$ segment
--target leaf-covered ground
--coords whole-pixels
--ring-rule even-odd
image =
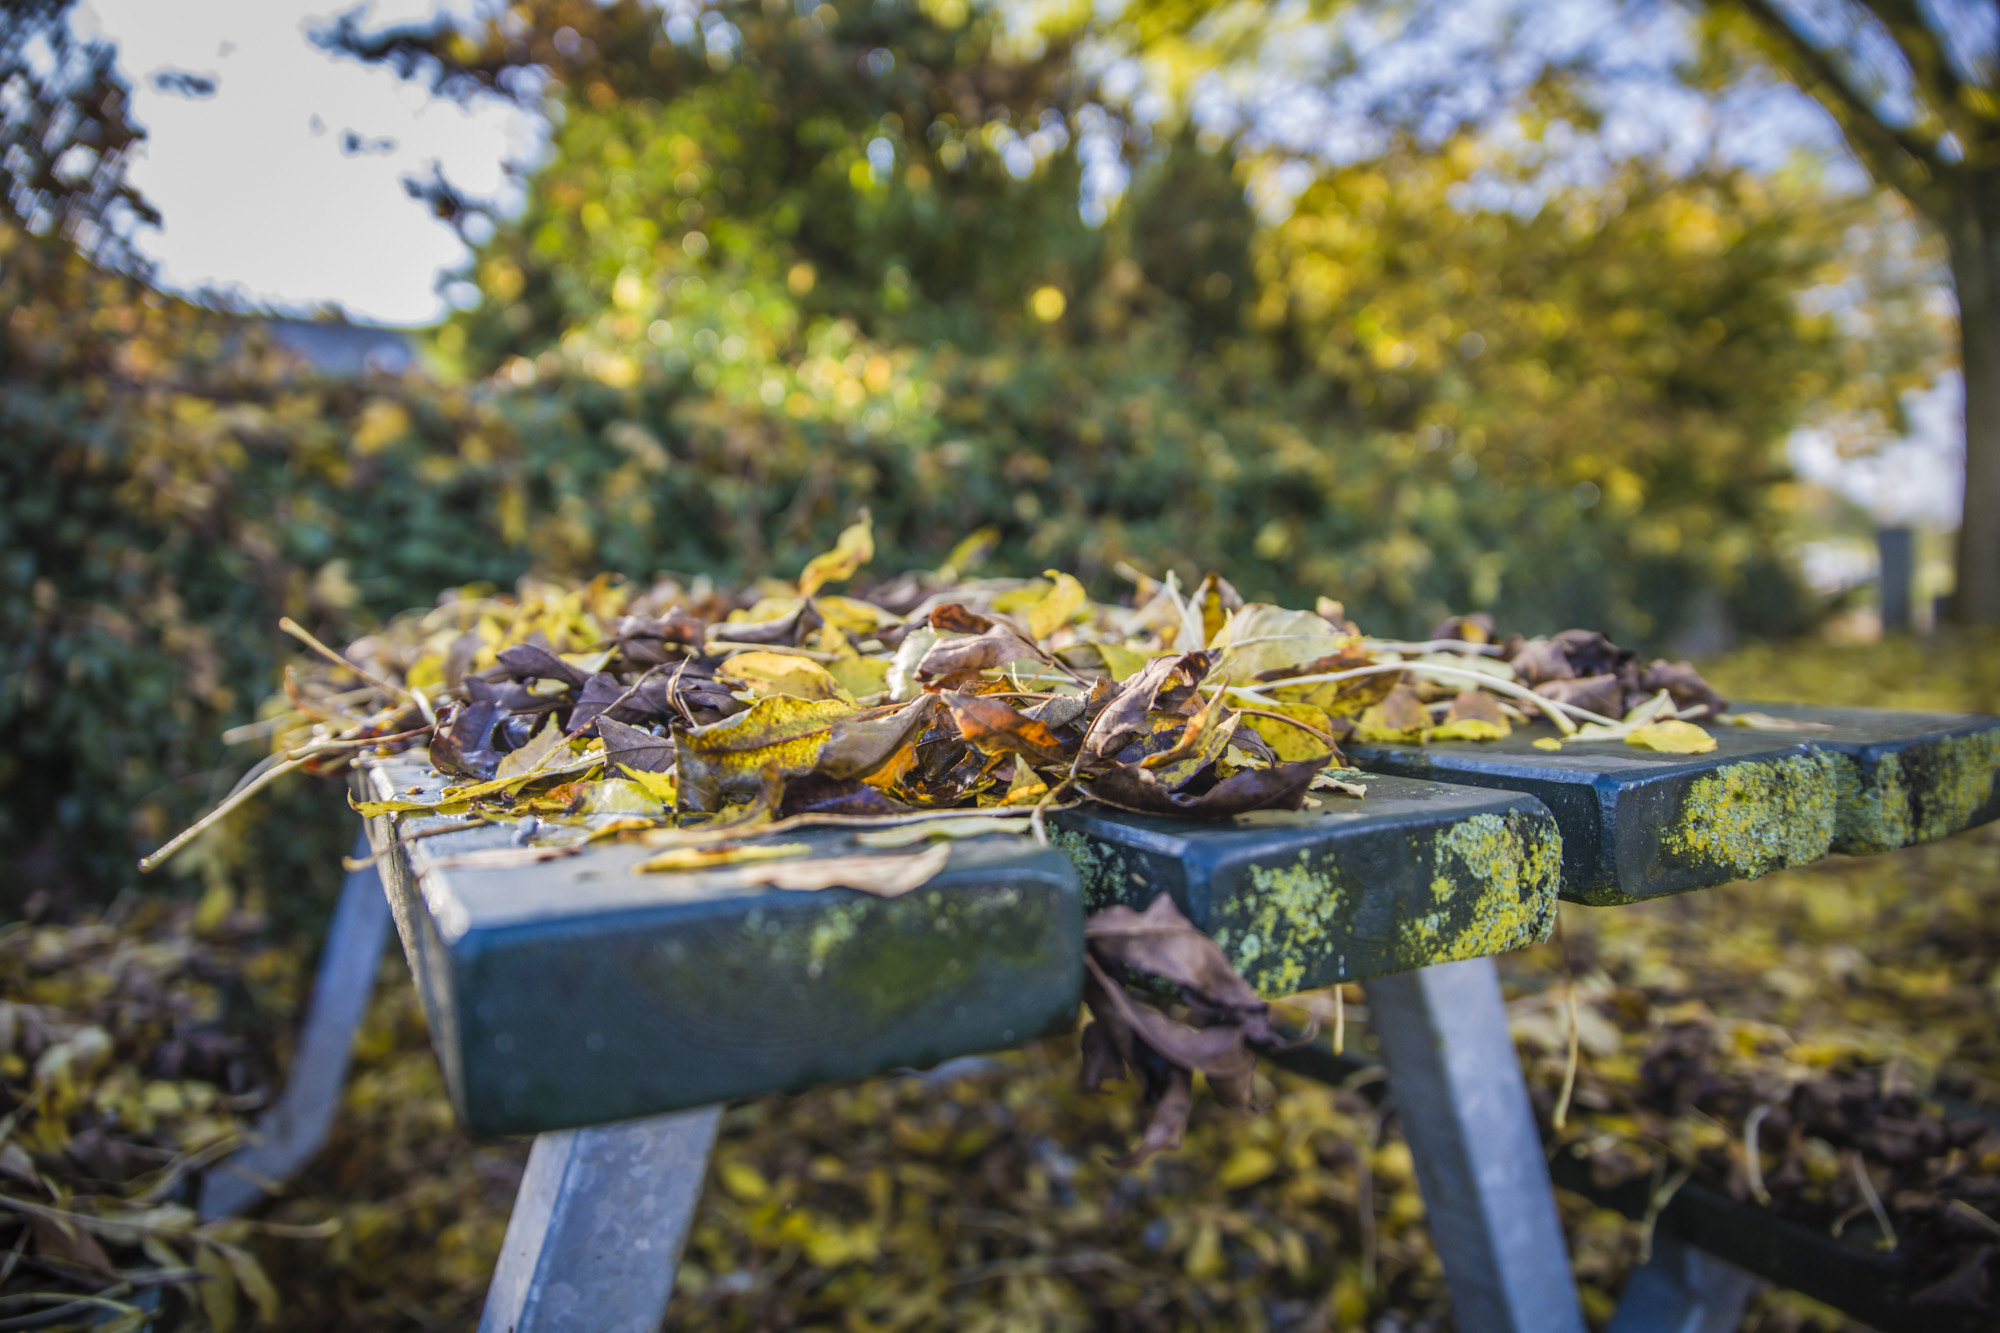
[[[676,1329],[1449,1328],[1442,1283],[1397,1124],[1361,1095],[1260,1073],[1261,1115],[1199,1103],[1183,1148],[1128,1171],[1110,1165],[1146,1122],[1136,1095],[1080,1093],[1073,1042],[1061,1041],[940,1071],[765,1101],[729,1112],[671,1321]],[[1676,1025],[1724,1034],[1731,1068],[1772,1079],[1887,1067],[1918,1089],[1940,1080],[1963,1096],[1996,1105],[2000,1057],[1992,1020],[2000,974],[2000,834],[1981,832],[1883,857],[1844,859],[1734,887],[1613,911],[1565,908],[1564,944],[1579,996],[1580,1065],[1565,1137],[1616,1131],[1645,1080],[1639,1050]],[[240,1129],[258,1087],[278,1069],[305,958],[245,941],[246,921],[218,894],[202,904],[127,906],[99,924],[11,928],[0,940],[10,1007],[0,1078],[50,1087],[7,1127],[34,1174],[66,1191],[132,1194]],[[155,1213],[156,1236],[99,1236],[99,1250],[121,1269],[194,1267],[210,1296],[197,1311],[163,1301],[181,1327],[248,1325],[274,1297],[283,1329],[469,1328],[502,1234],[525,1144],[473,1145],[454,1127],[400,959],[386,963],[334,1142],[288,1198],[246,1224],[199,1233],[184,1215]],[[1993,709],[2000,704],[2000,655],[1990,639],[1852,649],[1757,648],[1717,665],[1710,678],[1729,696]],[[1559,1098],[1568,1047],[1562,952],[1553,944],[1507,959],[1523,1052],[1544,1110]],[[1601,1323],[1639,1250],[1638,1226],[1563,1198],[1587,1310]],[[32,1293],[88,1286],[11,1213],[2,1214],[0,1318],[37,1310]],[[92,1148],[92,1109],[109,1090],[153,1115],[147,1154],[114,1163]],[[1835,1328],[1840,1321],[1793,1296],[1760,1296],[1746,1328]],[[1727,1159],[1732,1131],[1687,1115],[1665,1123],[1667,1150]],[[41,1204],[14,1161],[0,1161],[0,1192]],[[1783,1154],[1763,1159],[1777,1193]]]

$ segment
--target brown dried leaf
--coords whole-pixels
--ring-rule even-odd
[[[915,678],[924,683],[950,683],[962,681],[984,670],[995,669],[1021,659],[1040,659],[1040,651],[1006,626],[995,624],[984,632],[939,639],[925,654],[916,667]]]
[[[1105,804],[1139,813],[1170,814],[1193,818],[1223,818],[1263,809],[1300,810],[1311,781],[1331,756],[1323,754],[1313,758],[1235,773],[1198,797],[1185,797],[1169,789],[1146,769],[1117,764],[1082,783],[1086,795]]]
[[[554,679],[580,691],[588,678],[585,672],[543,647],[525,642],[500,651],[497,657],[498,664],[511,676],[518,679]]]
[[[1122,684],[1097,716],[1084,747],[1087,758],[1105,758],[1119,753],[1133,734],[1150,730],[1145,720],[1157,703],[1173,712],[1170,701],[1176,703],[1197,694],[1194,688],[1206,677],[1211,658],[1204,652],[1155,657],[1137,674]]]
[[[1699,706],[1707,709],[1706,717],[1720,716],[1728,707],[1727,701],[1715,691],[1689,661],[1671,662],[1657,658],[1639,677],[1640,688],[1649,695],[1665,689],[1680,710]]]
[[[434,733],[427,753],[432,766],[442,773],[488,779],[494,776],[502,755],[492,744],[494,731],[504,717],[501,704],[487,700],[455,707]]]
[[[675,767],[676,747],[671,737],[661,737],[618,721],[608,715],[597,720],[598,733],[605,745],[605,758],[607,765],[619,765],[638,772],[662,773],[671,771]]]
[[[1061,744],[1047,726],[1022,714],[999,698],[947,691],[941,697],[964,739],[986,754],[1016,753],[1051,763],[1059,763],[1065,758]]]

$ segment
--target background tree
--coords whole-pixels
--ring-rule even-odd
[[[1838,0],[1805,6],[1786,0],[1712,0],[1717,11],[1745,24],[1770,59],[1831,113],[1856,156],[1876,181],[1905,198],[1945,238],[1958,305],[1960,352],[1964,375],[1966,436],[1964,511],[1958,534],[1953,615],[1963,623],[2000,623],[2000,87],[1995,84],[1999,18],[1992,4],[1974,0],[1921,4],[1913,0]]]

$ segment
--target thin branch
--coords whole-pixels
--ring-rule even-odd
[[[1832,54],[1805,39],[1772,0],[1735,0],[1738,7],[1775,48],[1779,64],[1834,115],[1863,164],[1882,184],[1915,198],[1924,194],[1931,179],[1941,180],[1954,173],[1954,166],[1943,159],[1936,143],[1886,124],[1873,101],[1834,60]]]
[[[1886,30],[1906,61],[1920,93],[1940,121],[1965,144],[1975,128],[1965,115],[1969,108],[1963,98],[1966,88],[1953,66],[1942,36],[1932,28],[1914,0],[1858,0]]]

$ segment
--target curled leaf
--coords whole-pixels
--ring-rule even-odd
[[[900,847],[931,840],[947,840],[1003,834],[1022,834],[1030,831],[1031,821],[1027,816],[999,817],[969,815],[958,818],[931,819],[858,834],[855,840],[859,845],[872,848]]]
[[[798,585],[801,596],[810,598],[826,584],[848,579],[874,556],[871,518],[864,509],[857,521],[840,533],[832,550],[812,558],[801,573]]]
[[[1138,813],[1169,814],[1208,819],[1225,818],[1262,809],[1299,810],[1315,776],[1330,756],[1324,754],[1305,760],[1238,772],[1198,796],[1188,797],[1175,793],[1144,768],[1119,765],[1096,775],[1083,784],[1083,791],[1094,800]]]
[[[851,696],[827,669],[807,658],[766,651],[736,653],[724,661],[717,673],[723,680],[738,682],[760,698],[780,695],[809,700],[851,700]]]
[[[1042,722],[1024,716],[1002,700],[993,697],[947,692],[941,696],[962,736],[986,754],[1015,753],[1051,763],[1061,762],[1065,758],[1061,743]]]
[[[634,874],[696,871],[763,861],[804,856],[814,849],[811,843],[734,843],[672,849],[658,853],[633,866]]]
[[[1691,722],[1670,719],[1647,723],[1635,729],[1625,739],[1627,744],[1640,748],[1661,752],[1692,755],[1712,752],[1717,748],[1717,742],[1708,732]]]
[[[671,737],[661,737],[606,716],[598,720],[598,732],[604,744],[604,758],[607,763],[616,765],[630,772],[634,770],[650,774],[666,774],[674,768],[677,747]]]
[[[952,851],[946,842],[916,855],[847,855],[804,861],[761,865],[750,868],[742,876],[743,882],[792,891],[815,891],[832,888],[848,888],[884,898],[900,897],[927,883],[946,867]]]
[[[1069,574],[1050,570],[1045,573],[1055,582],[1050,590],[1027,611],[1028,630],[1035,639],[1044,640],[1066,625],[1087,600],[1087,594],[1081,583]]]

